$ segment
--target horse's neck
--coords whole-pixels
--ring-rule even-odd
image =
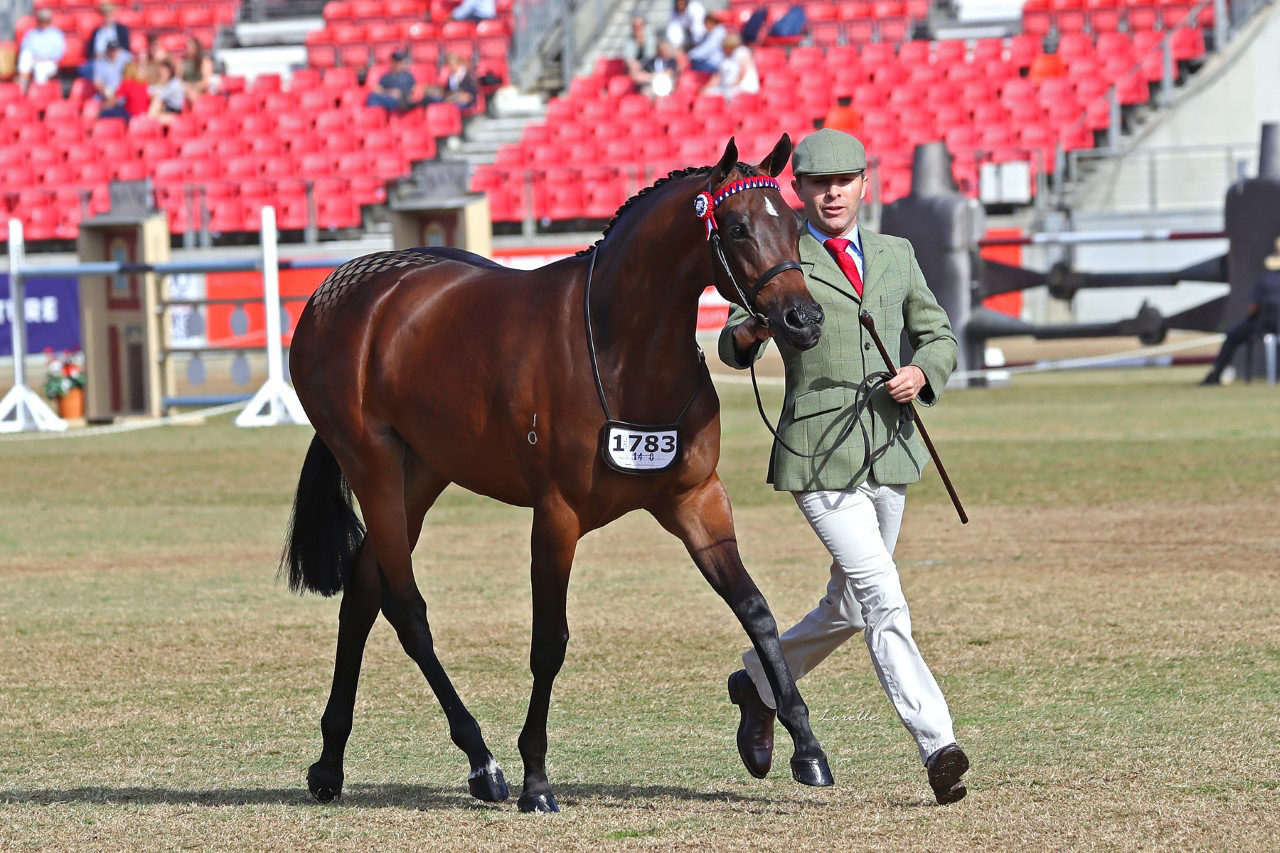
[[[709,251],[702,237],[702,227],[690,210],[673,210],[670,203],[644,217],[651,225],[626,234],[617,234],[599,249],[592,286],[591,313],[602,368],[630,388],[678,385],[680,377],[696,375],[701,368],[697,358],[696,329],[699,297],[709,281]],[[639,221],[641,210],[630,212]]]

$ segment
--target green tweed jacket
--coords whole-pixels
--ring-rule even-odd
[[[866,452],[861,430],[857,426],[841,446],[831,447],[852,419],[856,388],[869,374],[885,369],[882,359],[858,318],[864,304],[874,320],[879,335],[896,358],[903,329],[916,352],[910,363],[920,368],[928,381],[916,403],[928,406],[936,403],[957,362],[957,342],[945,313],[928,287],[908,240],[859,229],[864,253],[864,293],[861,299],[829,254],[806,228],[799,241],[800,258],[809,292],[824,310],[825,319],[819,343],[804,353],[777,339],[785,368],[785,399],[777,427],[783,440],[805,454],[829,449],[813,459],[796,456],[774,441],[768,479],[779,492],[853,489],[867,479]],[[908,484],[918,481],[930,458],[912,423],[908,423],[897,441],[870,468],[872,476],[883,484]],[[901,408],[882,387],[876,391],[862,417],[873,450],[883,444],[899,417]],[[732,367],[744,370],[763,353],[767,340],[739,360],[732,341],[732,329],[750,315],[735,305],[719,338],[719,358]]]

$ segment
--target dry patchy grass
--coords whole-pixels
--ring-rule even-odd
[[[853,641],[801,684],[838,781],[834,789],[805,789],[787,779],[784,761],[769,780],[751,780],[738,763],[723,682],[746,638],[674,541],[647,518],[631,516],[583,541],[570,591],[571,649],[552,706],[550,768],[564,812],[548,820],[474,802],[465,794],[466,759],[449,743],[442,713],[383,621],[370,639],[341,805],[309,803],[301,774],[316,754],[336,627],[336,601],[291,598],[273,579],[275,557],[308,433],[302,430],[237,431],[226,423],[94,439],[0,445],[0,639],[0,847],[282,849],[469,847],[861,847],[883,849],[1039,848],[1273,848],[1280,833],[1277,702],[1280,697],[1279,400],[1265,386],[1195,389],[1191,371],[1108,372],[1020,379],[1012,389],[958,393],[925,414],[975,520],[960,528],[935,475],[913,489],[898,555],[919,641],[942,685],[973,763],[969,799],[947,809],[933,807],[913,747],[876,682],[863,646]],[[521,775],[515,743],[528,694],[527,512],[451,491],[431,515],[416,562],[443,660],[513,782]],[[725,386],[724,476],[734,499],[744,555],[783,624],[810,608],[825,584],[824,554],[787,497],[761,485],[767,444],[744,387]]]

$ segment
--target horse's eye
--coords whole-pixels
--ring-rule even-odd
[[[738,223],[731,226],[730,229],[730,235],[737,239],[743,239],[747,237],[748,231],[745,225]]]

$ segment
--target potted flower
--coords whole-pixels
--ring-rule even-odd
[[[84,356],[82,352],[65,351],[58,353],[47,350],[49,356],[44,387],[44,393],[49,399],[58,401],[60,416],[64,418],[79,418],[84,416],[85,407],[84,398]]]

